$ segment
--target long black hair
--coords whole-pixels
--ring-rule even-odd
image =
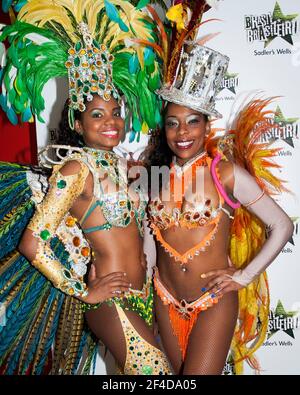
[[[149,141],[148,146],[144,152],[142,156],[143,161],[145,165],[149,170],[151,166],[163,166],[165,165],[169,167],[171,163],[173,155],[174,155],[167,143],[166,135],[164,127],[160,129],[157,128],[155,131],[153,131]]]
[[[147,147],[142,155],[142,160],[149,173],[151,166],[163,166],[165,165],[169,167],[172,161],[173,153],[169,147],[167,143],[166,135],[164,126],[157,126],[156,130],[153,130]],[[164,120],[166,113],[167,107],[166,105],[162,111],[162,116]]]

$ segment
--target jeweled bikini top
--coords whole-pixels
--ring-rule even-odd
[[[207,198],[201,203],[197,203],[193,209],[183,210],[183,211],[176,207],[168,211],[158,196],[153,200],[150,201],[148,208],[149,213],[150,225],[157,239],[164,248],[167,253],[182,265],[190,260],[195,256],[206,250],[206,249],[215,238],[222,211],[223,211],[230,216],[229,212],[223,207],[224,199],[217,188],[216,188],[219,198],[219,204],[217,208],[213,207],[211,200]],[[183,254],[181,254],[174,248],[170,244],[165,241],[161,233],[161,230],[166,230],[174,226],[185,227],[190,229],[192,228],[208,226],[209,225],[215,225],[208,233],[198,244],[187,251]],[[212,160],[211,160],[206,153],[204,166],[208,165],[210,169]],[[201,154],[189,165],[191,166],[195,165],[196,167]]]
[[[87,228],[83,228],[83,233],[89,233],[100,230],[108,230],[114,227],[127,227],[134,217],[141,235],[143,235],[143,228],[142,221],[145,217],[146,201],[141,191],[137,188],[135,190],[139,197],[138,207],[127,192],[128,188],[126,174],[119,162],[120,159],[114,152],[98,150],[90,148],[83,148],[86,153],[85,161],[93,175],[94,181],[94,195],[86,211],[79,222],[82,226],[86,220],[91,214],[97,206],[99,206],[107,222],[98,226]],[[99,174],[101,170],[106,172],[108,176],[119,189],[113,192],[106,193],[102,187]]]

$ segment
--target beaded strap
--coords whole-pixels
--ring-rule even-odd
[[[246,204],[244,204],[244,208],[245,206],[246,208],[252,205],[258,201],[265,195],[265,191],[263,191],[258,197],[254,199],[250,202]]]
[[[94,304],[89,303],[81,302],[81,307],[83,312],[89,311],[91,310],[95,310],[99,308],[102,304],[102,302],[101,302]]]
[[[86,296],[88,295],[86,284],[82,280],[82,278],[75,275],[58,261],[56,260],[54,255],[52,251],[48,245],[43,243],[39,242],[36,256],[34,260],[32,261],[32,265],[38,269],[44,276],[52,282],[55,287],[59,289],[63,292],[69,295],[74,296]]]
[[[32,263],[37,269],[53,283],[53,285],[65,293],[72,296],[85,296],[88,294],[86,285],[83,281],[84,268],[75,266],[70,270],[58,261],[52,251],[50,245],[51,239],[59,234],[61,239],[64,239],[61,225],[64,220],[67,227],[69,226],[65,217],[71,207],[76,199],[82,192],[89,169],[78,159],[81,169],[77,174],[66,176],[62,175],[59,170],[64,164],[58,165],[54,167],[53,175],[49,178],[49,190],[47,194],[40,204],[37,204],[36,211],[27,228],[33,231],[34,236],[39,240],[37,252],[36,256]],[[73,238],[77,242],[78,235],[75,233]],[[82,246],[81,250],[85,251],[86,246]]]

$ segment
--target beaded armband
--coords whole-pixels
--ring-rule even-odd
[[[88,168],[83,163],[78,161],[81,165],[81,169],[77,174],[65,176],[60,173],[59,170],[63,165],[54,166],[53,174],[49,180],[49,190],[41,203],[36,205],[36,211],[28,226],[29,229],[33,231],[35,236],[42,239],[43,241],[47,241],[52,237],[53,237],[58,227],[65,215],[70,209],[73,203],[83,190],[86,178],[89,172]]]
[[[247,207],[246,208],[252,205],[258,201],[265,195],[265,191],[261,191],[263,192],[257,197],[248,203],[243,205],[245,206],[243,207]]]
[[[83,280],[86,269],[82,267],[84,262],[76,260],[70,270],[57,260],[50,247],[50,241],[54,236],[58,236],[66,246],[65,241],[62,236],[63,231],[68,225],[66,220],[68,217],[68,213],[74,202],[83,190],[86,178],[89,172],[88,168],[78,159],[81,169],[77,174],[65,176],[58,171],[64,164],[54,166],[53,173],[49,180],[49,189],[44,199],[36,207],[36,211],[27,228],[32,230],[34,235],[39,241],[37,253],[35,258],[31,263],[58,288],[66,294],[74,296],[87,296],[87,288]],[[81,256],[85,252],[86,257],[81,257],[88,259],[89,251],[86,245],[80,245],[81,249]],[[74,242],[76,244],[79,234],[72,232]]]
[[[40,242],[38,248],[37,253],[35,258],[32,262],[32,265],[38,269],[44,276],[52,282],[55,287],[59,289],[63,292],[69,295],[74,296],[88,296],[87,288],[81,277],[74,275],[73,271],[68,269],[61,264],[55,257],[52,251],[48,245]]]

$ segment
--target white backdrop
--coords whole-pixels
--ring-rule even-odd
[[[278,201],[295,223],[294,235],[268,270],[271,295],[271,311],[268,338],[257,353],[264,374],[300,374],[300,289],[299,285],[300,271],[298,262],[300,257],[298,227],[300,210],[299,203],[300,191],[299,178],[297,178],[297,169],[300,163],[299,127],[300,111],[299,101],[300,75],[300,4],[298,0],[282,0],[277,2],[273,0],[243,2],[235,0],[221,0],[218,9],[209,11],[205,17],[219,18],[223,21],[207,23],[205,31],[216,32],[220,31],[219,35],[208,43],[207,45],[229,56],[230,62],[223,88],[218,96],[217,108],[225,117],[217,124],[224,127],[229,116],[231,106],[237,96],[253,90],[262,90],[266,96],[280,96],[270,107],[276,114],[276,120],[281,123],[282,127],[279,133],[268,136],[266,138],[277,138],[274,146],[283,147],[275,161],[282,165],[280,177],[287,181],[287,186],[293,193],[278,195]],[[249,367],[245,366],[245,374],[254,374]]]
[[[298,96],[300,88],[300,0],[253,0],[249,2],[237,0],[220,0],[217,11],[212,9],[206,13],[204,19],[217,18],[221,20],[206,24],[199,33],[199,37],[209,32],[219,32],[221,33],[206,45],[230,56],[229,68],[217,100],[217,109],[225,116],[215,126],[225,127],[232,105],[238,95],[245,95],[254,90],[262,90],[265,96],[281,96],[269,107],[276,112],[276,119],[282,126],[279,134],[274,133],[265,137],[276,139],[275,145],[283,148],[276,158],[276,162],[282,165],[280,177],[288,182],[288,188],[292,191],[278,196],[278,201],[295,223],[294,235],[268,270],[271,294],[271,312],[268,338],[257,353],[262,369],[262,374],[270,375],[287,374],[300,374],[300,269],[298,263],[300,256],[298,226],[300,211],[299,203],[300,185],[297,176],[297,169],[300,164],[299,139],[300,109]],[[40,149],[52,140],[48,131],[56,128],[59,111],[66,97],[66,86],[59,81],[58,85],[54,83],[48,83],[46,97],[48,101],[45,107],[52,110],[44,113],[45,124],[37,123],[38,144]],[[113,364],[110,356],[104,358],[97,358],[96,373],[101,374],[111,373]],[[126,141],[118,152],[135,151],[137,156],[147,143],[147,137],[144,136],[139,144],[129,146]],[[145,246],[151,264],[154,260],[155,254],[153,241],[148,233]],[[249,367],[245,365],[245,374],[255,374]],[[227,365],[227,373],[232,373],[231,366]],[[104,350],[100,347],[102,355]]]

